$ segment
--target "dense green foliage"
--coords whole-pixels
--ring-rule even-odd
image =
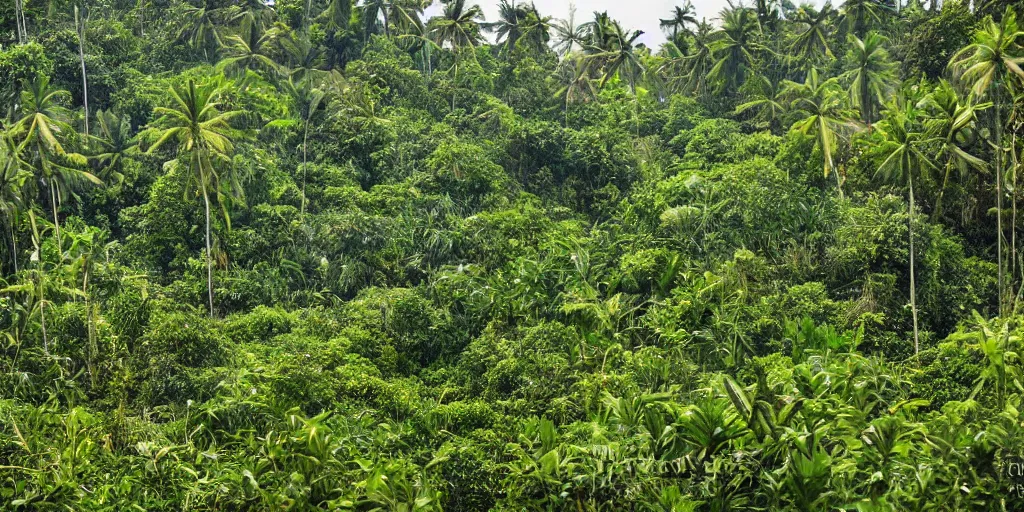
[[[486,21],[472,1],[447,0],[430,20],[420,0],[126,1],[17,1],[0,6],[0,274],[0,510],[456,510],[1020,510],[1024,457],[1023,256],[1018,239],[1018,180],[1024,149],[1024,22],[1016,1],[900,3],[858,0],[818,8],[768,0],[728,8],[714,24],[698,20],[688,3],[659,20],[670,41],[657,50],[603,13],[555,21],[529,4],[503,0],[500,19]]]

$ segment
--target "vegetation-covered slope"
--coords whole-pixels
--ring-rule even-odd
[[[660,22],[671,42],[653,50],[603,12],[556,21],[524,2],[503,1],[500,19],[485,21],[471,1],[448,0],[431,20],[420,0],[126,1],[17,0],[0,6],[0,232],[0,510],[132,510],[1019,510],[1024,433],[1020,311],[1024,268],[1018,235],[1018,173],[1024,153],[1024,14],[1010,1],[901,3],[855,0],[819,8],[767,1],[728,8],[714,24],[698,20],[687,3]]]

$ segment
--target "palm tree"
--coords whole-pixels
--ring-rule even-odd
[[[390,10],[390,0],[365,0],[361,8],[364,25],[363,32],[364,38],[369,39],[370,35],[378,33],[379,28],[382,26],[386,37],[390,38],[390,32],[388,15]],[[380,22],[383,17],[383,23]]]
[[[1003,158],[1004,149],[1003,134],[1002,102],[1007,78],[1014,76],[1024,80],[1024,72],[1021,68],[1024,58],[1019,55],[1020,48],[1017,42],[1024,34],[1018,27],[1014,10],[1008,6],[1006,12],[998,24],[990,17],[986,19],[984,26],[975,32],[973,42],[953,56],[949,66],[962,71],[960,79],[971,88],[974,94],[980,98],[992,96],[994,108],[996,196],[997,200],[997,253],[999,300],[1001,315],[1005,301],[1005,281],[1003,259],[1003,238],[1002,215],[1003,190],[1002,175],[1004,171]]]
[[[715,65],[714,56],[714,27],[703,19],[694,34],[692,53],[685,58],[687,73],[684,78],[683,91],[702,97],[708,92],[708,77]]]
[[[800,119],[794,123],[791,129],[814,138],[816,146],[821,152],[823,159],[823,168],[825,178],[835,172],[839,197],[843,197],[841,179],[835,169],[835,155],[839,138],[845,131],[851,131],[856,126],[851,120],[854,114],[845,107],[841,91],[836,78],[822,81],[816,69],[812,68],[803,84],[787,81],[783,85],[785,95],[793,98],[790,103],[790,108]]]
[[[556,20],[553,26],[555,37],[555,44],[554,49],[560,56],[564,58],[571,54],[573,50],[576,46],[583,47],[588,35],[585,25],[578,25],[575,20],[576,12],[575,6],[570,4],[569,14],[567,18],[563,20]]]
[[[454,49],[477,46],[483,42],[479,23],[484,19],[482,11],[478,5],[466,6],[466,0],[443,0],[444,7],[442,15],[431,19],[429,25],[429,33],[431,37],[438,45],[443,47],[447,44]]]
[[[886,41],[885,37],[876,32],[870,32],[863,40],[852,34],[847,37],[850,48],[845,59],[845,71],[842,77],[848,82],[851,104],[860,110],[862,121],[869,125],[874,121],[878,107],[883,104],[895,81],[895,64],[890,61],[888,52],[883,45]]]
[[[745,81],[747,74],[754,66],[756,54],[764,48],[758,41],[761,30],[756,14],[750,9],[743,6],[724,10],[722,16],[723,22],[722,29],[715,34],[711,48],[715,62],[708,74],[708,79],[717,85],[717,93],[734,92]]]
[[[944,195],[947,189],[952,170],[956,169],[963,176],[970,169],[983,170],[987,168],[987,162],[969,153],[969,149],[975,136],[974,129],[979,112],[990,107],[992,103],[977,103],[972,95],[961,97],[954,87],[944,79],[921,103],[930,110],[930,117],[924,121],[932,140],[939,147],[934,160],[943,165],[944,173],[933,215],[937,220],[941,217]]]
[[[259,23],[246,19],[242,23],[240,33],[226,38],[224,48],[226,56],[216,65],[227,75],[237,79],[241,79],[240,84],[244,89],[247,84],[248,71],[276,73],[280,71],[280,67],[270,54],[271,48],[278,35],[278,30],[263,31]]]
[[[644,66],[636,52],[636,42],[643,33],[641,30],[627,31],[617,21],[613,21],[608,28],[607,33],[610,42],[606,51],[593,54],[589,57],[600,62],[603,76],[599,86],[603,88],[611,77],[617,76],[626,82],[634,96],[636,95],[636,80],[644,70]]]
[[[582,55],[577,55],[560,63],[556,71],[556,75],[560,87],[556,94],[563,106],[564,112],[564,125],[568,126],[569,107],[573,104],[588,101],[596,97],[597,89],[594,84],[592,65],[592,60]]]
[[[840,15],[841,21],[845,26],[848,34],[861,38],[874,26],[882,23],[881,13],[890,8],[878,0],[846,0],[843,4]]]
[[[90,156],[102,167],[101,175],[112,175],[116,177],[121,177],[121,162],[125,154],[134,147],[130,123],[127,116],[119,116],[111,111],[98,110],[96,114],[97,126],[97,133],[92,139],[100,146],[99,153]]]
[[[15,132],[23,137],[17,148],[17,154],[30,153],[29,161],[41,180],[48,189],[58,249],[61,243],[58,213],[61,198],[71,193],[80,183],[87,182],[101,184],[100,180],[90,173],[81,170],[76,166],[85,164],[85,159],[82,155],[66,151],[58,135],[73,132],[68,124],[69,112],[60,102],[70,96],[67,91],[51,88],[48,77],[40,76],[33,81],[26,83],[27,90],[22,92],[21,112],[23,116],[16,126]]]
[[[74,6],[74,13],[75,25],[78,44],[78,51],[80,63],[83,92],[84,122],[84,133],[89,135],[89,118],[88,95],[88,86],[86,68],[84,57],[85,26],[86,20],[84,13],[80,11],[78,6]]]
[[[918,313],[916,299],[914,234],[915,198],[914,187],[914,173],[920,173],[924,168],[935,169],[934,165],[922,149],[927,139],[926,134],[915,129],[920,111],[912,105],[908,104],[902,108],[894,107],[887,112],[887,118],[879,125],[879,130],[884,139],[879,148],[884,158],[877,171],[878,175],[887,181],[894,182],[904,181],[907,187],[908,209],[910,289],[911,310],[913,319],[913,328],[915,356],[919,354],[919,342]]]
[[[758,75],[744,83],[744,90],[747,101],[736,107],[735,114],[738,115],[750,110],[757,110],[756,116],[754,119],[770,130],[776,132],[780,120],[786,109],[781,97],[784,93],[780,88],[782,84],[774,83],[767,77],[763,75]]]
[[[681,33],[683,35],[690,33],[689,27],[698,25],[699,23],[696,17],[696,12],[690,0],[687,0],[683,5],[674,7],[670,18],[660,20],[660,26],[665,33],[670,36],[670,41],[678,44]]]
[[[27,180],[31,175],[27,163],[23,161],[17,153],[17,147],[10,131],[5,129],[0,131],[0,186],[0,213],[11,239],[10,258],[14,273],[18,273],[16,224],[20,213],[25,205],[23,194]]]
[[[389,7],[389,17],[398,32],[402,34],[421,33],[424,27],[422,18],[425,8],[429,6],[429,2],[425,0],[394,0]]]
[[[323,15],[325,19],[325,28],[332,31],[341,31],[348,28],[351,17],[353,2],[352,0],[329,0]],[[307,20],[309,16],[307,13]]]
[[[303,135],[302,146],[302,169],[300,218],[304,218],[306,206],[306,173],[308,158],[307,148],[310,123],[312,118],[323,104],[327,97],[326,88],[317,87],[312,83],[312,79],[308,76],[300,80],[291,79],[283,86],[293,99],[296,106],[297,120],[281,119],[271,121],[267,126],[272,128],[277,127],[285,127],[293,125],[297,121],[301,123]]]
[[[297,83],[322,74],[321,68],[324,63],[323,51],[320,46],[312,43],[307,34],[300,32],[293,32],[284,37],[278,38],[277,43],[287,63],[288,77]]]
[[[458,87],[458,74],[460,61],[459,57],[463,48],[474,48],[483,42],[483,38],[480,32],[480,23],[484,18],[483,13],[478,5],[466,6],[466,0],[444,0],[444,9],[442,15],[432,18],[428,24],[428,36],[440,47],[449,46],[455,51],[452,102],[452,109],[455,110]],[[474,60],[477,54],[472,53]]]
[[[169,142],[177,143],[178,156],[167,164],[172,168],[184,167],[199,190],[204,202],[205,218],[206,263],[207,269],[209,310],[210,316],[214,316],[212,273],[212,254],[210,221],[211,191],[215,192],[226,223],[230,227],[227,205],[229,198],[224,191],[224,174],[229,171],[234,148],[230,120],[240,114],[240,110],[220,112],[220,99],[226,90],[215,83],[198,86],[190,79],[186,87],[174,86],[169,91],[171,102],[170,107],[157,107],[153,112],[161,116],[152,125],[159,135],[156,141],[147,151],[151,154]]]
[[[833,18],[835,11],[830,2],[826,2],[822,8],[816,12],[809,6],[801,6],[793,16],[793,21],[798,24],[804,26],[804,30],[797,35],[791,47],[790,52],[793,59],[799,62],[804,68],[814,66],[823,62],[835,58],[828,44]]]
[[[205,59],[209,60],[211,56],[208,50],[220,47],[220,39],[215,18],[215,10],[207,6],[198,7],[185,3],[177,36],[178,40],[186,41],[194,50],[202,50]]]
[[[510,52],[515,46],[519,39],[523,34],[523,24],[527,16],[527,10],[525,6],[517,4],[516,0],[501,0],[499,4],[499,12],[497,21],[487,23],[483,24],[483,28],[496,34],[496,41],[501,47],[503,52]]]

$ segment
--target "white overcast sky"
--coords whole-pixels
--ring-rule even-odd
[[[668,18],[674,7],[684,3],[680,0],[574,0],[577,13],[577,22],[590,21],[595,11],[607,11],[612,18],[620,21],[625,28],[642,30],[646,33],[641,38],[641,42],[656,50],[666,39],[659,27],[659,19]],[[570,1],[562,0],[532,0],[542,15],[564,18],[568,17]],[[727,4],[726,0],[692,0],[697,12],[698,18],[703,17],[712,22]],[[497,18],[499,0],[475,0],[483,9],[489,22]],[[426,13],[428,18],[440,11],[440,4],[436,3]],[[752,0],[748,0],[747,5],[752,4]]]

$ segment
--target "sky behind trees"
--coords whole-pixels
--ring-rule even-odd
[[[626,28],[644,30],[641,42],[656,50],[666,39],[659,27],[658,20],[668,16],[674,6],[683,4],[680,0],[578,0],[573,3],[577,11],[577,18],[584,21],[591,20],[593,11],[607,11],[611,17],[620,21]],[[571,3],[563,0],[533,0],[541,13],[559,18],[568,17]],[[727,5],[726,0],[695,0],[693,3],[700,17],[704,17],[710,20],[717,17],[722,9]],[[483,9],[488,21],[496,19],[498,11],[498,1],[483,0],[478,2]],[[427,18],[440,10],[440,2],[435,2],[428,12]]]

